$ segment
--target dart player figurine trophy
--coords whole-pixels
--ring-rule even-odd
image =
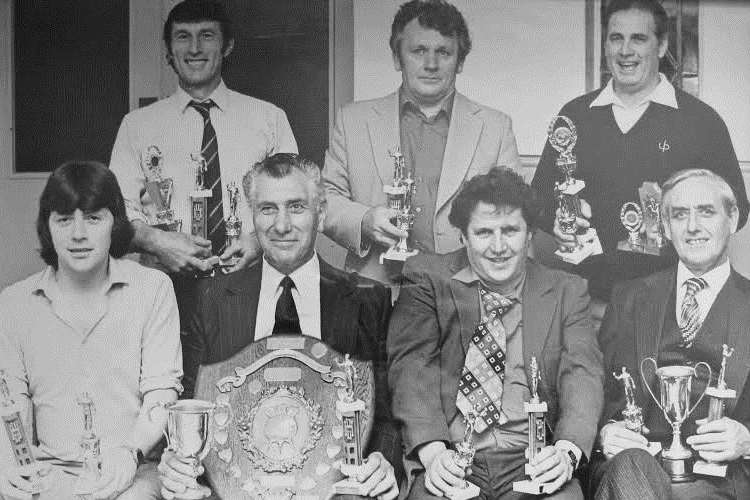
[[[162,167],[163,157],[161,152],[157,146],[152,145],[148,147],[142,155],[142,160],[141,165],[146,181],[146,190],[156,208],[156,213],[152,225],[161,229],[169,231],[181,231],[182,220],[174,219],[174,212],[171,208],[171,203],[174,186],[173,179],[163,177]]]
[[[576,247],[569,249],[559,249],[554,253],[563,261],[576,265],[590,256],[603,253],[595,228],[589,228],[581,233],[576,221],[580,215],[580,203],[579,193],[585,186],[585,182],[574,178],[573,174],[577,167],[577,159],[573,151],[577,142],[577,133],[576,128],[572,121],[567,116],[554,116],[548,127],[548,142],[559,154],[555,164],[564,176],[564,180],[555,185],[555,195],[558,201],[558,212],[557,217],[562,233],[576,235]]]
[[[194,174],[194,190],[190,193],[191,203],[191,234],[205,239],[208,237],[207,216],[207,199],[212,196],[212,191],[206,188],[204,182],[204,178],[206,170],[206,160],[200,152],[195,152],[190,155],[191,164]]]
[[[661,211],[662,197],[661,189],[657,183],[648,181],[643,183],[639,190],[640,204],[633,202],[627,202],[623,204],[620,213],[620,221],[628,232],[628,239],[618,242],[617,248],[622,251],[654,255],[658,256],[662,254],[666,245],[666,239],[663,232]]]
[[[404,261],[408,258],[417,254],[419,250],[408,248],[408,233],[414,222],[414,214],[412,204],[416,186],[411,171],[407,171],[405,164],[404,157],[397,147],[394,152],[389,152],[394,162],[394,172],[392,184],[383,186],[383,190],[388,200],[388,207],[397,211],[395,225],[407,235],[400,237],[398,242],[379,257],[382,265],[384,260]]]
[[[627,372],[627,368],[623,366],[620,374],[613,373],[614,378],[622,382],[624,389],[626,400],[626,405],[622,412],[625,424],[625,428],[636,433],[642,433],[644,424],[642,409],[636,404],[635,397],[635,384],[631,375]],[[661,449],[661,442],[649,442],[647,446],[647,451],[652,455],[656,455]]]
[[[237,214],[239,198],[239,189],[235,182],[230,182],[227,186],[227,195],[230,208],[228,217],[225,222],[226,236],[226,249],[239,241],[241,233],[242,223]],[[222,261],[222,265],[235,266],[239,260],[239,257],[231,257],[229,260]]]
[[[476,412],[472,408],[464,419],[465,427],[464,437],[462,441],[456,444],[456,451],[453,457],[455,463],[464,471],[471,466],[476,451],[473,444],[473,436],[475,429],[475,423],[477,416]],[[477,498],[480,492],[479,487],[468,481],[464,480],[463,486],[459,488],[454,488],[446,494],[450,500],[467,500]]]
[[[707,418],[695,421],[697,425],[701,425],[705,423],[720,419],[724,416],[726,404],[727,400],[737,398],[736,390],[728,388],[725,379],[726,366],[728,358],[732,356],[734,349],[724,344],[722,347],[722,361],[716,387],[710,387],[706,390],[706,394],[709,398],[709,409]],[[693,472],[697,474],[722,477],[726,476],[727,465],[721,463],[699,460],[694,463]]]
[[[357,378],[357,372],[349,354],[345,354],[343,361],[335,360],[339,367],[346,376],[344,391],[336,402],[336,408],[342,419],[344,457],[342,461],[340,470],[347,478],[337,482],[332,486],[335,494],[366,495],[367,491],[363,489],[364,485],[352,478],[358,474],[363,462],[362,429],[362,414],[365,410],[365,402],[355,396],[354,382]]]
[[[94,404],[88,393],[85,392],[76,400],[82,410],[84,431],[80,439],[81,459],[83,467],[74,488],[75,494],[87,499],[95,488],[100,477],[100,440],[94,432],[93,427]]]
[[[524,403],[524,410],[528,416],[528,439],[527,458],[530,462],[546,445],[546,421],[547,403],[540,401],[538,394],[538,385],[540,380],[540,376],[536,357],[532,356],[530,364],[531,392],[531,399]],[[518,481],[513,483],[513,491],[535,495],[545,494],[550,492],[550,485],[545,483],[540,483],[534,480],[530,479],[528,480]],[[529,466],[528,462],[525,467],[528,476]]]

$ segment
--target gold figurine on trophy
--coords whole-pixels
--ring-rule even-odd
[[[475,423],[478,416],[475,410],[472,407],[464,418],[465,428],[464,436],[462,441],[456,444],[456,450],[453,459],[458,466],[465,471],[473,462],[474,456],[476,451],[473,444],[473,435],[475,431]],[[479,487],[468,481],[464,480],[463,486],[459,488],[454,488],[446,494],[450,500],[466,500],[478,498],[480,491]]]
[[[367,493],[363,488],[363,484],[353,479],[358,473],[363,463],[362,428],[362,414],[365,410],[365,402],[355,396],[354,383],[357,378],[357,372],[348,352],[343,361],[335,360],[345,377],[344,389],[336,402],[336,408],[342,419],[344,457],[339,471],[347,477],[337,482],[333,486],[334,493],[342,495],[366,495]]]
[[[392,152],[388,151],[394,162],[394,172],[392,184],[383,186],[383,191],[387,195],[389,208],[397,210],[395,225],[407,234],[407,236],[402,236],[397,243],[380,256],[380,263],[383,264],[384,260],[404,261],[408,258],[417,254],[418,250],[409,248],[408,244],[408,232],[413,225],[415,216],[412,205],[416,187],[412,172],[406,169],[404,158],[398,147]]]
[[[74,489],[76,495],[88,499],[96,486],[101,474],[100,467],[100,440],[93,430],[93,426],[94,404],[87,392],[83,392],[76,401],[81,408],[83,416],[84,431],[80,439],[81,459],[83,468],[76,482]]]
[[[642,408],[636,404],[635,393],[635,382],[625,366],[623,366],[620,374],[613,373],[614,378],[622,382],[626,399],[626,405],[622,412],[625,424],[625,428],[636,433],[642,433],[644,422]],[[652,455],[656,455],[661,449],[661,442],[649,442],[647,446],[647,451]]]

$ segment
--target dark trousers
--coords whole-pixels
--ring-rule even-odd
[[[522,499],[527,500],[540,497],[514,492],[513,488],[513,482],[528,479],[524,472],[524,466],[527,461],[523,449],[502,449],[476,452],[472,468],[472,474],[468,477],[469,481],[480,487],[480,500],[515,500]],[[583,500],[583,494],[579,481],[574,478],[555,493],[544,497],[548,499],[563,500]],[[411,500],[433,499],[438,498],[427,491],[424,482],[424,470],[418,472],[414,479],[413,484],[407,498]]]
[[[667,500],[671,499],[686,500],[739,499],[732,477],[734,473],[741,473],[730,466],[726,479],[708,476],[697,476],[694,482],[672,484],[668,476],[658,461],[647,452],[639,449],[628,449],[605,461],[601,455],[592,462],[590,492],[595,500]]]

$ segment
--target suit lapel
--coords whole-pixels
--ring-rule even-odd
[[[233,323],[226,331],[232,332],[232,336],[248,344],[254,341],[255,327],[262,274],[262,258],[256,264],[242,271],[230,274],[230,278],[225,287],[225,300],[221,300],[219,318],[231,318]],[[228,345],[239,345],[234,341],[230,341]],[[240,318],[238,322],[235,318]]]
[[[393,152],[396,147],[400,148],[400,132],[398,102],[398,91],[384,98],[373,102],[372,111],[367,119],[367,124],[372,150],[373,160],[383,185],[392,184],[393,174],[393,161],[388,152]]]
[[[456,91],[453,105],[450,125],[443,160],[436,201],[436,213],[451,197],[460,187],[466,176],[474,156],[484,123],[478,116],[480,108]]]
[[[540,367],[541,379],[541,387],[546,395],[552,394],[549,387],[550,377],[546,372],[544,357],[542,351],[549,332],[551,321],[557,306],[555,297],[550,292],[550,284],[545,281],[540,273],[541,268],[533,261],[527,260],[526,279],[522,293],[522,325],[523,331],[522,340],[524,363],[526,367],[528,387],[532,386],[529,369],[531,357],[535,356]]]
[[[737,390],[738,394],[743,394],[743,388],[748,383],[747,378],[750,371],[750,360],[744,357],[746,353],[750,351],[750,335],[746,332],[750,322],[750,312],[748,305],[750,298],[749,282],[733,270],[724,288],[716,299],[716,303],[720,300],[726,300],[728,308],[728,327],[727,344],[735,349],[735,355],[727,361],[726,380],[728,387]],[[732,415],[731,411],[735,402],[728,402],[728,414]],[[743,402],[744,407],[748,402]],[[735,403],[739,404],[739,400]],[[743,419],[747,417],[743,415]]]
[[[356,352],[357,322],[359,312],[358,305],[353,299],[353,289],[351,284],[342,273],[333,268],[320,258],[320,299],[321,321],[321,340],[343,353],[347,352],[352,353]]]
[[[462,359],[465,358],[466,352],[471,339],[480,320],[478,285],[477,283],[469,284],[454,279],[450,279],[450,288],[459,321],[460,329],[462,351]]]

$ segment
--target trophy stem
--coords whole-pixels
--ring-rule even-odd
[[[663,457],[671,459],[684,459],[689,458],[693,455],[689,450],[684,447],[681,441],[681,422],[672,422],[673,438],[671,445],[667,450],[663,452]]]

